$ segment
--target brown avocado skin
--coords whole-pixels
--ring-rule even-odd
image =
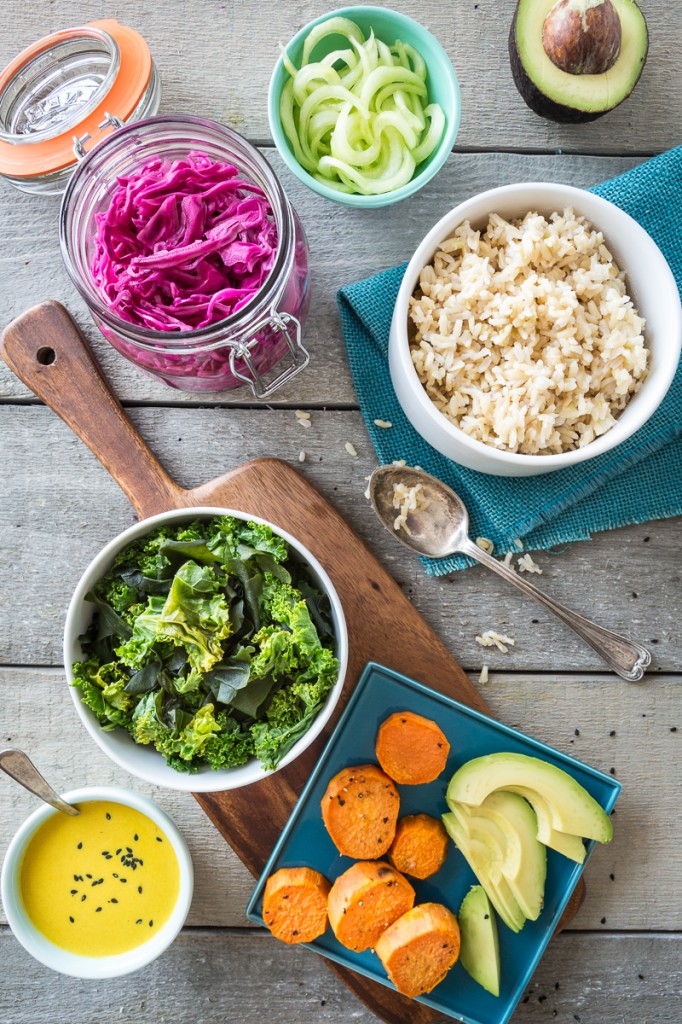
[[[570,124],[587,123],[595,120],[612,110],[614,107],[592,112],[584,111],[555,102],[542,93],[532,80],[524,68],[517,49],[516,38],[517,5],[511,25],[508,42],[511,69],[514,82],[525,103],[538,115],[558,123]],[[620,99],[616,106],[625,100],[631,94],[632,88],[629,93]],[[643,68],[647,56],[646,52],[642,64]]]

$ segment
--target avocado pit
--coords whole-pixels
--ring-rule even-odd
[[[621,49],[622,30],[619,16],[610,0],[558,0],[545,19],[543,26],[542,42],[546,53],[555,66],[569,74],[578,75],[602,74],[614,66]]]

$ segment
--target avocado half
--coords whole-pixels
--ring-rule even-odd
[[[509,49],[512,73],[517,88],[528,106],[539,115],[559,123],[577,123],[595,120],[624,101],[630,94],[640,77],[648,52],[648,33],[645,19],[634,0],[610,0],[620,20],[621,36],[619,53],[611,67],[599,74],[573,74],[561,69],[548,56],[543,43],[543,27],[547,16],[556,5],[554,0],[518,0],[509,36]],[[563,6],[576,12],[581,18],[593,8],[599,6],[601,0],[565,0]]]

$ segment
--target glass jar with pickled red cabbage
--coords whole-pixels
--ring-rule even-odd
[[[143,370],[175,388],[188,391],[225,391],[248,384],[257,397],[266,397],[306,366],[309,356],[301,340],[309,299],[308,247],[302,225],[266,159],[239,134],[215,122],[188,116],[166,116],[147,119],[112,132],[85,155],[73,175],[63,199],[60,221],[61,248],[66,267],[102,333],[117,351]]]

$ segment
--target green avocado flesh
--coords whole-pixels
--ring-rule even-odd
[[[551,826],[555,831],[593,839],[602,843],[610,843],[613,833],[612,823],[609,816],[584,788],[564,771],[542,760],[516,753],[497,753],[470,760],[453,775],[448,787],[446,798],[449,807],[454,802],[468,804],[474,807],[480,806],[489,794],[498,790],[514,791],[519,787],[539,794],[547,806],[551,815]]]
[[[460,962],[471,978],[494,996],[499,996],[500,988],[500,963],[498,933],[493,909],[484,889],[480,886],[473,886],[463,900],[458,915],[461,938]]]
[[[468,837],[454,813],[450,812],[443,815],[442,820],[446,830],[468,863],[476,877],[484,888],[502,921],[514,932],[519,932],[525,923],[526,919],[507,882],[502,876],[498,865],[493,865],[489,848],[477,839]]]
[[[504,878],[525,919],[537,920],[543,906],[546,871],[546,849],[536,838],[537,818],[531,806],[521,797],[513,793],[499,791],[490,794],[480,806],[472,807],[454,802],[449,806],[468,838],[477,840],[485,846],[490,859],[492,880],[497,880],[497,871]]]
[[[546,801],[536,791],[517,786],[513,791],[529,801],[536,815],[537,821],[537,838],[541,843],[580,864],[584,862],[586,854],[586,849],[581,837],[557,831],[553,828],[552,823],[551,811]]]
[[[648,52],[648,34],[645,20],[634,0],[610,0],[620,18],[622,35],[620,52],[612,67],[600,74],[570,74],[555,65],[545,51],[543,44],[543,24],[556,0],[519,0],[510,38],[510,54],[515,82],[524,99],[537,113],[555,120],[566,121],[591,119],[615,107],[630,95],[640,76]],[[585,8],[584,0],[574,0],[577,11]]]

